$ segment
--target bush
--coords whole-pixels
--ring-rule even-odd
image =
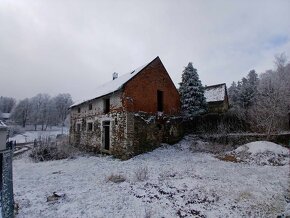
[[[41,161],[58,160],[63,159],[70,158],[74,156],[78,153],[78,150],[74,147],[73,146],[68,144],[67,140],[62,140],[54,142],[51,142],[50,140],[43,138],[42,140],[37,142],[37,144],[32,150],[30,156],[32,158],[36,161]]]

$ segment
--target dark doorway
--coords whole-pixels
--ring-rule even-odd
[[[163,91],[157,90],[157,111],[162,112],[163,112]]]
[[[110,148],[110,121],[104,121],[103,124],[103,143],[104,149],[109,150]]]

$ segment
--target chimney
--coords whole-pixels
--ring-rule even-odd
[[[117,79],[118,77],[118,73],[114,72],[113,75],[113,80]]]

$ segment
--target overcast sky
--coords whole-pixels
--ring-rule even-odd
[[[88,1],[56,0],[36,1],[22,0],[0,0],[0,95],[13,97],[20,99],[33,96],[39,93],[47,93],[53,95],[60,93],[70,93],[75,101],[80,100],[88,96],[100,85],[112,79],[112,73],[116,72],[122,75],[146,63],[159,56],[176,85],[180,82],[183,69],[189,62],[193,62],[193,66],[197,69],[203,84],[208,85],[226,82],[228,86],[234,81],[240,80],[249,70],[254,69],[259,73],[274,67],[274,55],[284,52],[289,59],[290,47],[290,0],[237,1],[233,0],[223,1],[202,1],[193,0],[189,1],[173,0],[131,1],[121,0]]]

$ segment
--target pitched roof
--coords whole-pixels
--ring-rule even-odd
[[[9,113],[1,113],[0,111],[0,118],[5,119],[9,119],[11,114]]]
[[[205,92],[204,95],[206,99],[207,102],[211,102],[222,101],[225,99],[226,93],[226,84],[224,83],[215,85],[210,86],[206,86],[205,88]]]
[[[70,108],[77,106],[88,101],[102,97],[106,95],[114,92],[119,90],[130,80],[139,73],[146,67],[156,59],[160,57],[157,57],[145,65],[139,67],[134,70],[119,77],[100,86],[95,90],[94,95],[83,100],[77,102],[70,106]]]

